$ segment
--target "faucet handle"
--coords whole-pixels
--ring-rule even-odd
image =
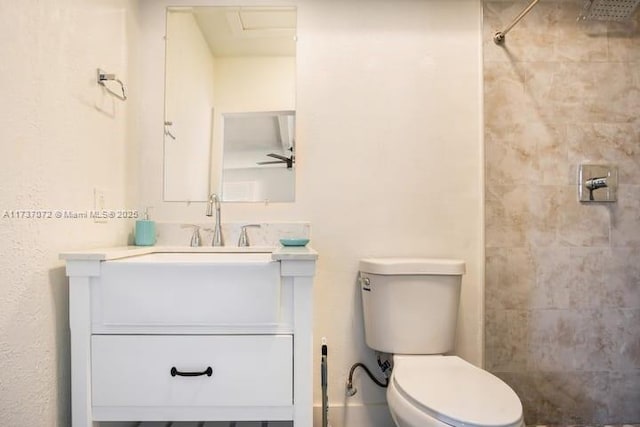
[[[238,247],[246,247],[250,246],[247,230],[247,228],[251,227],[258,228],[262,226],[259,224],[249,224],[241,226],[241,229],[239,238],[238,243]]]
[[[200,230],[201,228],[200,226],[192,224],[184,224],[180,227],[185,228],[193,228],[193,233],[191,237],[190,244],[191,247],[199,247],[201,242]]]

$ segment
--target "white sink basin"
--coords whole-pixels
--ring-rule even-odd
[[[168,324],[188,326],[229,324],[242,325],[277,323],[280,306],[280,263],[272,260],[271,252],[254,253],[250,252],[227,253],[223,252],[159,252],[101,262],[101,294],[99,311],[104,324],[115,325],[121,324],[147,326]]]

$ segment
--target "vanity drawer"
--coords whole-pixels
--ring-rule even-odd
[[[111,406],[123,407],[224,406],[287,406],[293,403],[293,379],[292,336],[286,335],[167,336],[105,335],[93,335],[91,339],[92,367],[92,403],[94,407]],[[180,372],[204,372],[210,367],[212,375],[180,376],[174,369]]]

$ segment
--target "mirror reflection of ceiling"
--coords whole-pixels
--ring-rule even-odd
[[[248,118],[238,118],[230,117],[225,120],[225,135],[229,144],[225,144],[225,150],[238,151],[248,151],[260,149],[271,151],[278,151],[282,152],[284,143],[281,138],[281,134],[277,116],[265,116],[267,115]]]
[[[296,14],[296,9],[292,7],[192,7],[188,9],[194,16],[214,57],[225,56],[295,56]],[[173,10],[182,8],[170,8]]]

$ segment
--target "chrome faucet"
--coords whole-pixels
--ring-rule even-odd
[[[206,216],[213,217],[213,210],[215,205],[215,224],[213,232],[212,246],[223,246],[224,244],[221,227],[221,215],[220,200],[217,194],[213,193],[209,197],[207,207]]]

